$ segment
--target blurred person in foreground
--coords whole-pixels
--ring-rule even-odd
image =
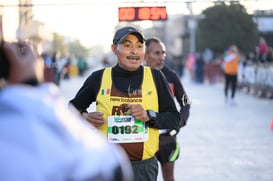
[[[72,106],[70,110],[56,85],[52,83],[41,83],[43,80],[43,63],[42,59],[37,57],[29,44],[23,42],[6,43],[1,44],[1,52],[6,57],[0,61],[8,61],[9,67],[9,71],[6,79],[7,85],[0,90],[0,158],[1,161],[0,166],[1,173],[0,180],[8,180],[12,181],[19,180],[47,181],[51,180],[58,181],[112,181],[121,180],[125,181],[132,180],[132,173],[130,164],[123,150],[115,145],[111,145],[106,142],[103,136],[98,133],[95,128],[88,124],[83,120]]]
[[[235,96],[237,85],[238,68],[239,62],[239,54],[237,46],[233,45],[231,45],[228,50],[225,51],[224,56],[223,68],[224,68],[225,83],[224,92],[225,98],[225,102],[231,104],[231,105],[235,105],[236,104],[235,100]],[[229,96],[229,91],[231,91],[231,93]]]
[[[145,43],[146,47],[145,59],[146,65],[156,69],[161,70],[167,79],[173,95],[176,99],[179,104],[180,108],[180,128],[186,125],[189,115],[190,105],[188,100],[187,95],[179,78],[177,74],[172,70],[165,66],[166,53],[166,49],[164,44],[161,40],[156,37],[152,37],[154,38],[147,39]],[[164,129],[160,131],[160,135],[159,150],[156,154],[157,158],[161,165],[161,168],[164,181],[174,181],[174,163],[179,157],[180,150],[180,146],[177,140],[178,129]]]
[[[145,47],[145,39],[141,31],[132,26],[127,26],[117,30],[113,38],[112,51],[117,56],[117,64],[113,67],[109,67],[98,70],[92,73],[86,80],[75,96],[70,102],[80,111],[85,119],[104,133],[107,138],[108,142],[119,144],[126,152],[131,162],[133,169],[135,181],[156,181],[158,174],[158,164],[155,155],[159,147],[159,129],[178,129],[180,117],[170,91],[167,80],[159,70],[153,69],[142,65],[144,59]],[[92,102],[96,102],[96,112],[86,112]]]

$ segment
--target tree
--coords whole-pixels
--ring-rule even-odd
[[[64,37],[63,36],[56,33],[54,33],[54,38],[53,38],[51,54],[57,53],[59,57],[65,57],[72,56],[78,58],[80,57],[85,58],[89,56],[89,49],[86,48],[82,45],[81,44],[79,40],[75,40],[68,42],[66,42]]]
[[[197,37],[197,47],[198,51],[202,51],[206,48],[211,48],[214,52],[218,53],[222,53],[226,48],[233,44],[237,46],[241,52],[247,53],[245,52],[253,51],[257,41],[258,35],[257,27],[253,20],[252,16],[248,14],[245,8],[241,4],[237,3],[232,3],[229,5],[227,5],[223,2],[207,9],[203,11],[205,18],[199,21],[196,35]]]
[[[79,40],[74,40],[76,41],[71,42],[68,44],[68,48],[70,53],[70,55],[72,55],[78,58],[83,57],[81,58],[85,58],[88,57],[89,53],[89,50],[83,46],[81,44]]]
[[[51,54],[57,53],[58,55],[62,57],[63,56],[68,56],[69,52],[68,53],[68,48],[65,42],[65,40],[63,36],[58,34],[59,33],[55,33],[53,34],[53,38],[52,47]]]

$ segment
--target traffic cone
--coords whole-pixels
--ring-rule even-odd
[[[273,129],[273,117],[271,123],[270,128]]]

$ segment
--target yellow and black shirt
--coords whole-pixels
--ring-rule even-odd
[[[153,125],[149,129],[149,138],[146,142],[128,143],[120,143],[128,155],[131,161],[138,160],[144,160],[153,157],[158,148],[158,129],[177,129],[179,126],[179,113],[173,100],[166,78],[160,71],[146,67],[141,66],[135,71],[128,71],[124,70],[117,65],[115,67],[102,69],[94,72],[90,75],[79,90],[74,98],[70,102],[81,112],[87,112],[87,108],[94,102],[96,102],[97,111],[104,112],[105,120],[108,115],[124,115],[126,111],[126,104],[131,103],[142,104],[145,109],[151,109],[158,113],[157,117]],[[107,122],[99,128],[105,134],[107,134]],[[121,109],[117,109],[116,107],[121,107]],[[113,111],[115,110],[122,110],[120,111]],[[112,108],[116,105],[115,109]]]

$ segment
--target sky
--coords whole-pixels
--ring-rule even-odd
[[[78,3],[72,5],[68,5],[62,4],[63,5],[41,6],[37,6],[34,10],[35,16],[34,18],[39,20],[45,23],[48,28],[63,34],[77,38],[79,38],[84,45],[89,46],[100,44],[104,45],[109,44],[110,47],[111,41],[112,33],[115,26],[118,22],[117,17],[117,5],[110,3],[109,4],[103,3],[79,3],[80,1],[73,0]],[[58,2],[62,3],[62,0],[54,0],[54,3]],[[42,0],[33,0],[38,3]],[[48,0],[47,2],[49,5],[50,3]]]
[[[65,5],[64,1],[60,0],[53,0],[52,4],[59,2],[59,5],[45,6],[37,6],[34,11],[36,20],[37,19],[43,22],[46,22],[46,26],[58,32],[67,34],[68,35],[72,35],[79,38],[84,45],[90,46],[99,44],[103,46],[110,46],[111,45],[115,27],[118,23],[118,6],[145,6],[142,4],[132,4],[128,3],[124,4],[120,3],[112,3],[118,1],[110,0],[104,0],[96,1],[92,0],[86,1],[81,1],[71,0],[73,5],[68,5],[69,3]],[[33,2],[38,4],[42,2],[41,0],[33,0]],[[172,13],[175,13],[174,8],[172,8]],[[51,4],[50,1],[46,1],[47,4]],[[156,6],[163,5],[165,4],[156,4]],[[181,6],[185,6],[184,2]]]
[[[123,6],[162,6],[166,5],[168,14],[189,14],[186,4],[186,0],[138,0],[84,0],[33,0],[33,7],[34,19],[44,23],[47,28],[60,34],[73,37],[79,39],[84,46],[93,46],[98,45],[110,48],[115,27],[118,23],[118,7]],[[258,0],[249,1],[245,1],[246,6],[250,11],[258,9],[267,9],[269,8],[273,9],[273,0]],[[16,26],[18,14],[14,11],[5,17],[10,17],[3,24],[7,26]],[[207,2],[200,2],[201,0],[199,2],[192,5],[194,13],[197,14],[201,12],[201,10],[212,5]],[[18,3],[18,0],[0,0],[0,2],[5,3],[14,4]],[[141,27],[145,28],[146,24],[141,21]],[[7,33],[11,33],[13,31],[6,31]],[[144,3],[135,3],[137,2],[146,2]]]

